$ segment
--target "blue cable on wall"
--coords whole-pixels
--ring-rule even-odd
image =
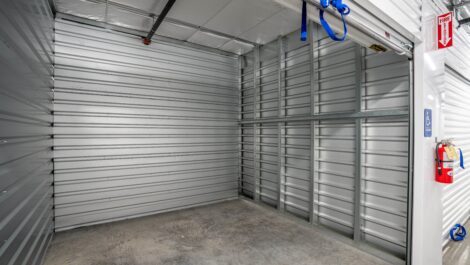
[[[345,20],[345,17],[350,14],[350,8],[346,5],[342,3],[342,0],[321,0],[320,16],[320,20],[321,24],[331,39],[335,41],[343,41],[346,39],[348,31],[347,28],[347,24]],[[333,31],[324,17],[324,12],[330,5],[330,4],[340,13],[343,23],[343,29],[344,31],[343,36],[339,37],[336,35],[334,31]]]
[[[308,37],[307,28],[307,4],[305,0],[304,0],[302,4],[302,16],[301,33],[301,41],[306,41]]]

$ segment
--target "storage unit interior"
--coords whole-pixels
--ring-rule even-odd
[[[309,22],[309,39],[304,42],[299,40],[297,13],[272,4],[263,25],[254,13],[245,16],[258,26],[249,27],[230,38],[222,25],[231,24],[232,12],[247,10],[260,13],[251,1],[228,0],[213,9],[216,14],[196,29],[178,22],[186,16],[175,11],[147,47],[135,33],[151,26],[151,18],[130,30],[133,17],[122,14],[118,4],[106,6],[106,23],[92,16],[109,1],[55,1],[61,15],[54,19],[47,0],[10,2],[1,6],[2,31],[2,69],[1,130],[2,172],[0,203],[0,264],[40,264],[54,229],[56,233],[46,264],[60,264],[70,258],[91,263],[91,252],[101,256],[101,249],[91,243],[118,244],[106,252],[105,260],[121,264],[148,264],[158,257],[162,264],[220,264],[237,260],[241,264],[308,264],[315,261],[334,259],[339,264],[376,264],[382,262],[348,245],[353,244],[390,261],[402,263],[407,259],[410,125],[411,60],[392,51],[376,52],[352,41],[334,42],[313,22]],[[145,246],[145,258],[128,249]],[[68,11],[80,4],[83,15]],[[156,9],[163,8],[164,1],[158,1]],[[233,11],[244,5],[253,7]],[[283,26],[274,28],[278,19]],[[142,218],[112,223],[138,217]]]

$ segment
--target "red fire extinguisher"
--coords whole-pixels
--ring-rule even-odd
[[[450,159],[447,154],[445,148],[452,145],[453,144],[448,141],[442,141],[436,144],[436,176],[435,178],[437,182],[449,184],[453,183],[454,169],[454,160]]]

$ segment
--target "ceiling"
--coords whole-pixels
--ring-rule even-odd
[[[285,35],[296,30],[300,27],[300,17],[298,13],[283,7],[271,0],[177,0],[158,30],[156,34],[176,39],[190,42],[242,55],[252,49],[254,44],[266,44],[281,35]],[[117,26],[148,32],[168,0],[54,0],[55,6],[58,12],[107,23]]]

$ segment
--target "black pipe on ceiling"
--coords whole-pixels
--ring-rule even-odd
[[[168,1],[165,6],[161,13],[158,17],[147,36],[147,37],[144,38],[143,42],[145,45],[149,45],[153,36],[165,18],[172,7],[176,0],[168,0]]]

